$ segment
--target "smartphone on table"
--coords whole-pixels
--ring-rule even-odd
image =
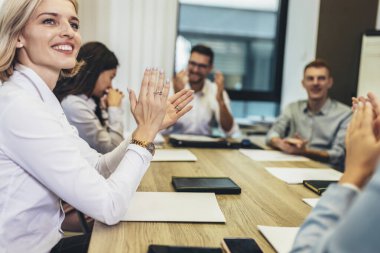
[[[222,248],[225,253],[262,253],[262,251],[254,239],[250,238],[224,238],[221,244]]]

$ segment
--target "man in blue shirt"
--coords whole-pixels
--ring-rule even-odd
[[[342,168],[345,154],[344,138],[348,122],[351,115],[351,111],[349,107],[339,102],[329,98],[328,93],[333,84],[333,80],[330,68],[326,62],[316,59],[305,66],[302,84],[308,94],[308,99],[295,102],[288,105],[271,128],[267,135],[267,144],[284,152],[291,154],[303,155],[323,162],[327,162],[335,167]]]
[[[368,102],[361,100],[356,109],[353,118],[347,131],[346,143],[347,147],[346,166],[345,171],[339,183],[330,186],[300,229],[291,252],[342,252],[349,253],[358,252],[363,253],[380,251],[380,240],[379,236],[380,228],[380,172],[378,162],[380,154],[380,108],[378,99],[370,92]]]

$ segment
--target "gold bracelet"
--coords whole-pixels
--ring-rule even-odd
[[[150,142],[143,141],[132,138],[133,139],[129,142],[132,144],[135,144],[144,148],[148,150],[152,155],[152,157],[155,153],[155,147],[154,143]]]

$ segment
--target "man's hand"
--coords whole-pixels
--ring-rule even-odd
[[[285,142],[296,147],[301,150],[305,150],[308,142],[308,140],[304,140],[297,132],[293,137],[289,137],[284,139]]]
[[[357,97],[352,97],[352,111],[355,112],[355,111],[358,107],[358,103],[361,102],[362,102],[363,105],[367,103],[365,102],[370,102],[372,106],[373,110],[373,119],[374,117],[373,127],[375,135],[378,140],[380,139],[380,125],[376,125],[378,121],[374,120],[377,118],[380,118],[380,101],[374,93],[370,92],[366,95],[369,96],[366,98],[362,96],[355,98]]]
[[[289,154],[299,155],[303,155],[306,151],[306,147],[307,141],[303,141],[300,139],[296,138],[292,138],[282,139],[277,137],[274,138],[272,138],[271,143],[274,147],[276,147],[282,151]]]
[[[215,75],[214,76],[214,80],[217,86],[217,93],[216,98],[218,102],[223,102],[224,83],[224,78],[223,74],[219,71],[216,71]]]
[[[176,93],[184,89],[186,84],[188,83],[189,79],[188,75],[188,71],[187,70],[183,70],[176,74],[177,75],[173,78],[173,82],[174,92]]]
[[[367,102],[364,104],[360,101],[357,106],[347,131],[346,136],[346,148],[347,152],[345,164],[346,165],[345,172],[340,181],[340,183],[350,183],[362,188],[368,181],[371,177],[376,167],[378,159],[380,155],[380,142],[374,131],[374,126],[379,127],[379,117],[374,118],[374,109],[371,103]]]

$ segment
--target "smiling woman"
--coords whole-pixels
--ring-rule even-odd
[[[56,62],[51,62],[52,52],[48,52],[46,46],[51,50],[55,50],[52,48],[70,40],[71,52],[71,57],[66,57],[67,59],[62,64],[62,69],[71,69],[68,73],[64,70],[67,74],[71,74],[70,71],[76,72],[75,63],[75,57],[80,47],[81,39],[78,31],[79,21],[77,15],[78,5],[76,0],[58,1],[59,5],[55,5],[54,1],[29,0],[31,1],[17,1],[18,9],[14,8],[6,1],[2,7],[1,12],[2,21],[0,29],[0,35],[1,39],[0,48],[0,53],[5,56],[0,59],[0,80],[5,81],[12,75],[15,64],[14,59],[17,47],[18,56],[20,63],[27,63],[36,65],[39,64],[30,61],[35,55],[40,54],[44,55],[40,60],[45,60],[48,66]],[[67,13],[54,12],[54,10],[58,10],[64,5],[69,6]],[[62,37],[60,42],[56,41],[54,46],[52,39],[58,34]],[[72,29],[65,28],[68,24]],[[46,13],[42,10],[46,7]],[[25,34],[21,31],[25,28]],[[21,21],[17,17],[22,17]],[[61,34],[66,32],[66,35]],[[43,2],[43,4],[38,3]]]
[[[110,153],[102,155],[89,147],[86,142],[79,137],[77,131],[68,122],[58,100],[52,91],[61,75],[75,75],[79,65],[76,59],[81,43],[77,13],[78,8],[76,0],[5,0],[0,12],[0,80],[4,83],[0,87],[0,223],[0,252],[87,252],[89,235],[62,239],[61,223],[65,217],[60,207],[63,200],[84,213],[106,224],[115,224],[124,216],[130,201],[151,161],[154,150],[151,143],[159,130],[173,123],[192,107],[186,106],[191,99],[192,92],[184,90],[168,99],[169,84],[163,72],[156,69],[147,69],[144,74],[138,99],[132,90],[129,94],[132,113],[137,123],[137,127],[133,133],[131,142],[124,141]],[[179,112],[175,109],[178,105],[183,109]]]

